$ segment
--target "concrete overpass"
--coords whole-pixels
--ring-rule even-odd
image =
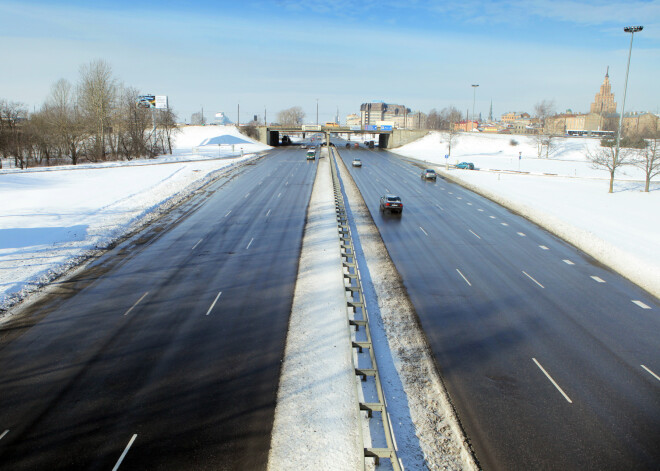
[[[326,142],[329,142],[330,134],[365,135],[378,135],[378,144],[380,148],[388,149],[398,147],[421,138],[429,132],[426,130],[411,130],[395,128],[391,130],[375,130],[353,129],[347,126],[304,125],[302,126],[257,126],[258,138],[259,141],[271,146],[277,146],[281,145],[281,137],[284,135],[300,135],[304,137],[309,134],[316,134],[321,133],[325,135]]]

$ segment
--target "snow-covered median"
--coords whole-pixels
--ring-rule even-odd
[[[359,412],[347,315],[341,256],[329,159],[325,157],[319,160],[316,179],[308,210],[307,219],[282,369],[268,465],[269,470],[355,470],[363,468],[363,442],[360,434],[361,420]]]
[[[593,169],[586,156],[588,149],[594,149],[600,145],[598,139],[576,138],[556,138],[552,159],[536,158],[536,148],[532,138],[524,136],[490,135],[470,133],[462,134],[453,146],[449,164],[465,161],[473,162],[478,171],[454,169],[445,170],[446,141],[442,133],[434,132],[418,141],[394,150],[398,154],[432,163],[438,171],[510,209],[519,213],[567,241],[623,275],[656,296],[660,297],[660,188],[660,182],[652,182],[650,193],[643,193],[644,182],[641,171],[633,167],[625,167],[618,173],[613,195],[608,193],[608,175],[606,171]],[[514,146],[510,144],[512,140],[518,143]]]
[[[28,169],[5,169],[0,172],[0,198],[4,203],[0,211],[0,310],[4,310],[27,295],[86,259],[98,249],[104,247],[194,191],[219,174],[254,157],[256,152],[268,149],[264,144],[252,142],[233,127],[206,126],[182,128],[173,154],[155,159]],[[206,140],[225,134],[245,140],[244,144],[229,146],[216,145],[191,147],[191,142],[200,144]]]

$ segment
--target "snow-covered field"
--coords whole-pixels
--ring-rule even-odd
[[[440,171],[530,219],[575,245],[660,298],[660,181],[652,181],[651,191],[645,194],[643,173],[635,167],[623,167],[616,175],[614,194],[608,194],[609,173],[605,170],[593,168],[587,157],[587,149],[595,150],[599,145],[599,140],[586,138],[559,138],[555,140],[555,150],[549,159],[537,158],[536,145],[531,137],[511,135],[490,135],[474,133],[463,133],[452,147],[451,158],[445,159],[447,148],[445,135],[433,131],[424,138],[394,150],[398,154],[432,163]],[[473,162],[477,171],[454,169],[445,170],[445,163],[454,164],[464,161]],[[510,145],[513,138],[518,145]]]
[[[239,134],[234,126],[183,127],[177,136],[173,155],[162,156],[155,159],[30,169],[0,169],[0,200],[4,202],[0,210],[0,312],[87,257],[96,250],[103,247],[155,214],[165,205],[174,203],[203,184],[216,173],[242,162],[269,147]],[[245,141],[233,145],[201,144],[219,136]]]

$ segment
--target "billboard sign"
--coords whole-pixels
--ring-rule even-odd
[[[155,108],[158,109],[168,109],[168,97],[166,96],[155,96]]]
[[[147,108],[151,108],[155,107],[156,99],[157,98],[153,95],[141,95],[137,97],[137,102],[136,102],[138,107]]]

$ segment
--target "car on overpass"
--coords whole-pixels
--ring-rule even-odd
[[[380,199],[380,203],[379,208],[381,212],[389,211],[391,213],[395,213],[402,214],[403,206],[402,200],[399,196],[395,195],[387,194],[389,195],[383,195]]]
[[[470,162],[462,162],[454,166],[458,169],[465,169],[474,170],[474,164]]]
[[[426,169],[422,171],[421,178],[427,180],[431,180],[436,181],[437,177],[437,173],[432,169]]]

